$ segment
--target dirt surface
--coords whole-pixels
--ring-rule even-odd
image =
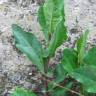
[[[38,83],[40,86],[41,82],[37,80],[37,77],[40,77],[40,74],[35,72],[34,74],[34,70],[36,70],[35,66],[31,64],[31,63],[26,57],[26,56],[21,53],[16,49],[14,45],[14,41],[12,37],[11,26],[11,24],[15,23],[21,26],[26,30],[31,32],[35,34],[40,41],[44,40],[43,39],[42,33],[40,30],[39,25],[37,21],[37,12],[39,5],[37,4],[41,4],[41,0],[39,3],[39,0],[34,1],[30,0],[0,0],[0,96],[8,96],[8,93],[11,88],[18,85],[20,86],[24,86],[25,88],[29,88],[33,89],[37,87],[37,82],[40,82]],[[63,44],[62,47],[63,48],[66,46],[72,47],[74,46],[74,42],[81,32],[82,31],[85,29],[89,29],[90,31],[88,43],[90,43],[92,45],[96,44],[96,1],[94,0],[65,0],[65,6],[66,20],[65,24],[68,28],[68,33],[70,38],[69,42]],[[60,56],[58,52],[55,60],[59,61],[58,60],[58,59]],[[75,32],[76,28],[78,28],[77,32]],[[76,22],[77,20],[77,24]]]

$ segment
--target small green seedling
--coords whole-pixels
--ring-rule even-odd
[[[67,35],[66,34],[67,30],[65,25],[64,24],[65,20],[64,5],[64,0],[46,0],[44,4],[39,8],[38,15],[38,20],[45,38],[44,37],[47,46],[45,47],[47,48],[43,48],[41,44],[38,40],[34,35],[34,34],[27,32],[25,32],[22,28],[15,24],[12,25],[12,29],[14,38],[15,39],[16,47],[28,57],[32,62],[32,63],[36,65],[39,71],[42,75],[42,78],[44,78],[44,82],[43,80],[45,90],[44,94],[44,96],[68,96],[67,93],[67,91],[78,95],[79,96],[88,96],[88,93],[96,93],[96,51],[96,47],[94,47],[87,52],[85,49],[88,32],[89,31],[83,32],[83,33],[80,38],[79,40],[78,38],[76,45],[76,49],[69,49],[67,48],[63,50],[62,54],[62,58],[60,64],[56,64],[58,65],[52,70],[50,69],[49,64],[50,59],[55,56],[56,49],[67,39]],[[35,91],[31,92],[26,90],[22,88],[17,88],[19,87],[13,89],[12,92],[11,96],[38,96],[33,92]],[[74,83],[72,80],[67,82],[65,83],[67,84],[61,84],[61,82],[65,82],[68,77],[76,80],[76,82],[80,83],[80,92],[76,92],[73,90],[71,90],[72,86]],[[49,73],[53,74],[54,78],[55,79],[50,80],[51,76]]]

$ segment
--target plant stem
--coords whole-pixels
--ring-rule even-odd
[[[48,92],[48,88],[47,75],[48,68],[49,60],[50,60],[49,57],[44,60],[45,61],[44,66],[44,71],[46,76],[45,77],[44,83],[45,89],[46,93],[45,91],[45,96],[49,96]]]

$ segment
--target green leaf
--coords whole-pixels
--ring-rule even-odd
[[[64,7],[64,0],[46,0],[43,6],[40,7],[38,13],[38,19],[40,26],[41,26],[45,36],[46,41],[50,41],[52,35],[58,26],[58,24],[62,19],[63,24],[65,20]],[[65,28],[64,24],[63,27]]]
[[[91,48],[87,54],[85,55],[84,62],[85,63],[89,65],[93,65],[96,66],[96,46],[92,48]]]
[[[66,75],[66,73],[62,66],[62,64],[58,64],[55,69],[54,71],[55,81],[53,82],[59,83],[65,79]]]
[[[64,20],[64,0],[46,0],[44,6],[44,11],[46,22],[48,29],[49,33],[53,33],[59,21],[63,18],[63,22]]]
[[[58,48],[67,38],[66,31],[67,33],[66,27],[65,29],[64,24],[62,20],[58,23],[58,24],[56,29],[52,36],[52,38],[49,45],[48,51],[50,55],[50,56],[54,56],[56,48]]]
[[[88,35],[89,31],[88,30],[84,32],[81,36],[77,42],[77,47],[78,57],[78,61],[81,65],[82,64],[85,53],[86,53],[85,48]]]
[[[38,11],[38,20],[44,34],[45,38],[45,39],[48,43],[48,30],[45,17],[43,5],[42,7],[41,5]]]
[[[15,87],[17,88],[14,88],[11,92],[11,96],[38,96],[36,95],[32,92],[23,88]]]
[[[69,73],[73,71],[74,71],[74,68],[75,70],[78,66],[77,58],[77,54],[76,51],[75,51],[71,49],[64,49],[62,58],[61,63],[64,69],[65,70],[67,70],[65,71]]]
[[[44,70],[43,66],[42,51],[42,47],[40,43],[34,35],[28,32],[25,32],[22,28],[17,25],[13,24],[12,26],[13,34],[16,44],[16,47],[21,51],[26,54],[26,55],[32,62],[34,64],[39,68],[37,69],[41,69],[39,70],[43,72]]]
[[[67,85],[63,88],[58,87],[53,89],[52,96],[67,96],[66,93],[68,90],[66,89],[70,89],[72,85],[72,83],[68,83],[70,84],[65,84]]]
[[[56,65],[55,69],[51,70],[53,69],[49,70],[53,75],[54,79],[53,81],[49,83],[48,88],[50,90],[51,90],[55,87],[56,87],[53,83],[53,82],[58,83],[62,82],[66,77],[66,73],[62,66],[62,64],[57,64],[59,65]]]
[[[46,52],[49,53],[50,56],[53,56],[55,53],[56,48],[58,48],[67,38],[66,32],[67,32],[66,26],[64,26],[65,19],[64,8],[64,0],[46,0],[43,6],[40,7],[38,13],[38,19],[39,23],[41,26],[45,36],[47,43],[48,47],[49,46]]]
[[[81,67],[73,71],[70,75],[72,77],[82,84],[84,88],[87,92],[96,93],[96,67],[90,66],[84,66],[82,67]]]
[[[57,88],[55,89],[54,89],[53,93],[52,91],[52,96],[66,96],[66,90],[62,88]]]

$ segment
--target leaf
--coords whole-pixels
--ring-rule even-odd
[[[64,26],[62,19],[58,24],[56,29],[52,36],[52,38],[49,44],[48,51],[50,55],[50,56],[54,56],[56,48],[58,48],[67,38],[66,31],[67,31],[65,27]]]
[[[61,88],[57,88],[53,90],[55,91],[52,93],[52,96],[66,96],[66,92],[65,89]]]
[[[67,32],[66,26],[64,26],[65,19],[64,8],[64,0],[46,0],[43,6],[40,7],[38,13],[38,19],[39,23],[41,26],[45,36],[47,43],[47,44],[49,47],[46,52],[47,54],[48,52],[50,56],[53,56],[55,53],[56,48],[58,48],[67,38],[66,32]]]
[[[84,63],[89,64],[87,65],[92,65],[96,66],[96,46],[92,48],[91,48],[87,54],[85,55],[84,59]]]
[[[52,96],[67,96],[66,93],[68,90],[65,89],[70,89],[72,85],[72,83],[68,83],[70,84],[65,84],[67,85],[63,88],[58,87],[54,89],[53,88]]]
[[[32,92],[23,88],[15,87],[17,88],[14,88],[11,92],[11,96],[38,96],[36,95]]]
[[[48,43],[48,30],[45,18],[44,10],[43,6],[40,6],[39,10],[38,11],[38,20],[44,34],[45,38],[45,39]]]
[[[78,61],[81,65],[82,64],[85,53],[86,53],[85,50],[86,43],[89,31],[87,29],[81,36],[77,42],[77,47],[78,57]]]
[[[77,58],[77,54],[76,51],[75,51],[71,49],[64,49],[62,58],[61,63],[64,69],[65,70],[67,70],[65,71],[69,73],[73,71],[74,71],[74,68],[75,70],[78,66]]]
[[[54,71],[55,81],[53,82],[59,83],[65,79],[66,73],[62,66],[62,64],[58,64],[55,69]]]
[[[72,77],[82,84],[84,87],[84,88],[87,92],[96,93],[96,67],[90,66],[85,66],[81,67],[73,71],[70,75]]]
[[[46,0],[43,6],[40,7],[38,13],[38,19],[40,26],[41,26],[44,33],[45,37],[47,41],[50,41],[52,35],[56,29],[59,22],[62,20],[63,24],[65,20],[64,9],[64,0]]]
[[[26,55],[32,62],[33,63],[39,68],[37,69],[41,69],[39,70],[43,72],[44,70],[43,66],[42,53],[42,47],[40,43],[34,35],[30,33],[24,31],[22,28],[15,24],[12,25],[13,35],[16,43],[16,47],[25,54],[26,54]]]
[[[66,77],[66,73],[62,66],[62,64],[57,64],[59,65],[56,65],[55,69],[51,70],[53,69],[49,70],[53,75],[54,79],[52,83],[51,81],[48,86],[48,89],[51,90],[55,87],[56,87],[53,83],[53,82],[58,83],[62,82]]]
[[[44,6],[44,12],[47,26],[50,33],[53,33],[59,21],[63,18],[64,18],[64,0],[46,0]],[[63,19],[63,21],[64,21],[64,20]]]

